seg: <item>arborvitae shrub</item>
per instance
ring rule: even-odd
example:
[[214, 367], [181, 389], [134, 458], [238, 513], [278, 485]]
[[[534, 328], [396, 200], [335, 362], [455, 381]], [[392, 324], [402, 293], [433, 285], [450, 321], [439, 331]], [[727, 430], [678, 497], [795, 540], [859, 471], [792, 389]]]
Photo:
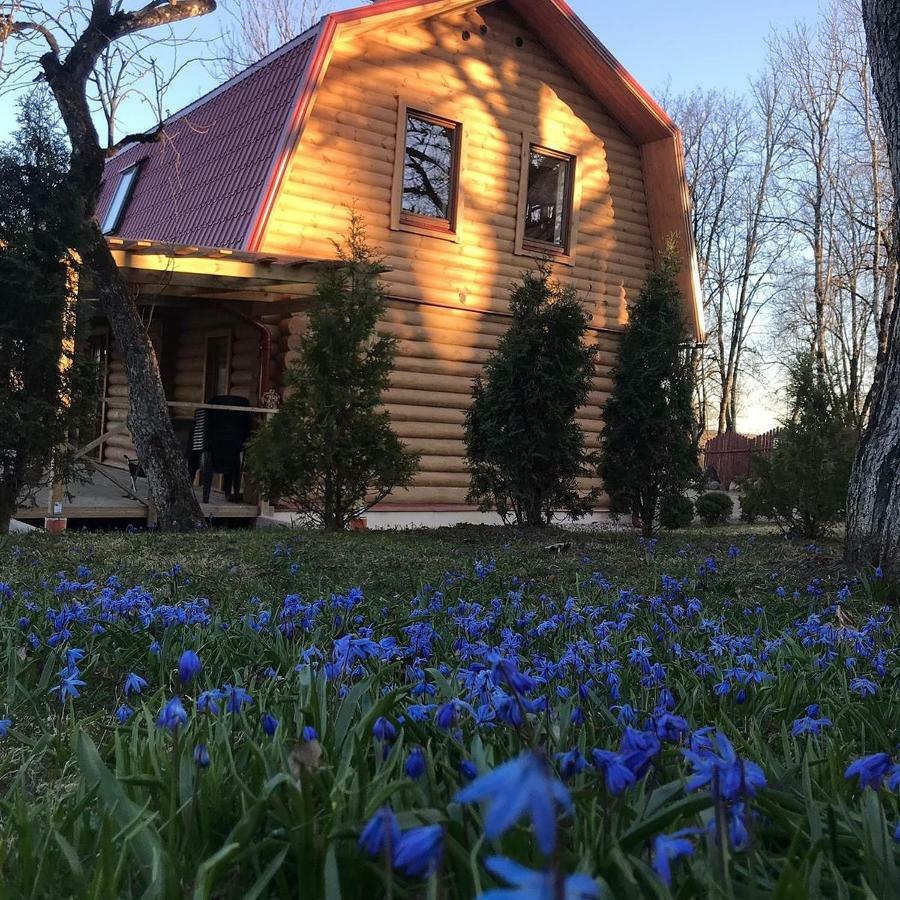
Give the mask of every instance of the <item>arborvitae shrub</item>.
[[292, 502], [310, 523], [331, 530], [341, 530], [396, 489], [409, 485], [418, 466], [418, 456], [407, 451], [391, 428], [389, 415], [379, 407], [395, 358], [396, 340], [376, 334], [376, 325], [386, 305], [378, 277], [384, 269], [367, 242], [362, 221], [354, 213], [346, 242], [339, 249], [341, 265], [323, 277], [294, 361], [287, 370], [287, 396], [281, 408], [258, 433], [248, 451], [248, 467], [268, 497]]
[[677, 284], [678, 260], [673, 248], [668, 249], [657, 269], [649, 275], [637, 300], [629, 307], [629, 321], [622, 338], [619, 355], [613, 374], [613, 390], [605, 406], [599, 472], [611, 502], [611, 513], [639, 517], [645, 536], [650, 536], [663, 508], [675, 504], [700, 477], [695, 411], [693, 405], [694, 373], [690, 355], [690, 340], [683, 314], [683, 299]]
[[789, 385], [789, 407], [792, 411], [776, 441], [771, 455], [767, 458], [757, 455], [751, 458], [751, 478], [744, 490], [745, 500], [757, 514], [775, 520], [785, 532], [811, 539], [822, 537], [844, 518], [851, 470], [860, 434], [847, 419], [826, 379], [817, 372], [815, 358], [809, 353], [797, 358], [792, 367]]
[[466, 419], [467, 464], [471, 475], [470, 499], [484, 510], [495, 509], [504, 520], [532, 526], [547, 525], [559, 510], [577, 519], [591, 512], [597, 500], [597, 491], [579, 492], [577, 478], [591, 473], [597, 458], [586, 450], [584, 435], [576, 420], [576, 411], [586, 403], [595, 366], [597, 349], [584, 343], [590, 322], [573, 289], [562, 287], [550, 277], [549, 267], [543, 264], [534, 272], [525, 273], [510, 297], [511, 325], [473, 386], [473, 402]]

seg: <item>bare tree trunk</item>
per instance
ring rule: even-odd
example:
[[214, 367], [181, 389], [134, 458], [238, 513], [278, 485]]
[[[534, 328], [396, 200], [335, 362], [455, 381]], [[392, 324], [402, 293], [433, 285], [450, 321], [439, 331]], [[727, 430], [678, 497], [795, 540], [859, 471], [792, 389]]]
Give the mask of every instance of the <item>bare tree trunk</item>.
[[160, 528], [176, 530], [189, 530], [202, 520], [202, 513], [190, 482], [185, 455], [174, 434], [163, 388], [156, 354], [137, 307], [98, 228], [93, 225], [83, 250], [84, 259], [93, 275], [100, 304], [122, 353], [127, 376], [129, 403], [128, 425], [141, 463], [146, 472], [151, 500], [156, 508]]
[[73, 189], [72, 196], [81, 197], [81, 230], [75, 242], [83, 263], [92, 274], [103, 312], [107, 316], [114, 336], [124, 356], [129, 389], [129, 425], [141, 464], [147, 473], [150, 496], [161, 527], [187, 531], [202, 521], [202, 513], [189, 479], [187, 465], [172, 428], [155, 352], [130, 291], [112, 256], [94, 218], [106, 154], [101, 147], [87, 98], [87, 84], [99, 59], [113, 41], [127, 35], [207, 13], [215, 8], [215, 0], [185, 0], [178, 4], [160, 4], [152, 1], [135, 12], [127, 12], [105, 0], [92, 0], [90, 22], [62, 60], [59, 43], [46, 26], [31, 22], [12, 22], [12, 33], [26, 33], [36, 29], [46, 40], [50, 49], [39, 58], [45, 80], [56, 99], [71, 145], [69, 180]]
[[[877, 366], [869, 424], [863, 436], [854, 468], [848, 500], [847, 559], [853, 564], [879, 564], [893, 577], [900, 577], [900, 314], [900, 298], [895, 298], [886, 352]], [[863, 0], [863, 12], [872, 63], [874, 81], [889, 144], [892, 175], [896, 195], [900, 196], [900, 7], [895, 0]]]

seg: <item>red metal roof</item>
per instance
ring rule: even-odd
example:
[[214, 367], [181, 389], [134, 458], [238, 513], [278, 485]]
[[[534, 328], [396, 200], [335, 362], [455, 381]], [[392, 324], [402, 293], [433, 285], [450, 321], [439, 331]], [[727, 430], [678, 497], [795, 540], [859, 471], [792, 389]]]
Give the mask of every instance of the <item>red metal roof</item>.
[[107, 162], [96, 218], [102, 222], [122, 171], [140, 162], [142, 169], [115, 235], [128, 239], [144, 239], [181, 244], [233, 248], [243, 247], [248, 228], [263, 194], [298, 95], [305, 82], [307, 68], [319, 31], [314, 28], [167, 120], [161, 142], [129, 145]]

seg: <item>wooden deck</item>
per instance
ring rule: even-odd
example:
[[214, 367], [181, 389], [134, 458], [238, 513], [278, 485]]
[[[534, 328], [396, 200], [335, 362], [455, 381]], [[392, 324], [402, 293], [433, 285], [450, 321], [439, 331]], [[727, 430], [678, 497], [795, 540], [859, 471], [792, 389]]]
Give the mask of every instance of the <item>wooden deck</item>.
[[[62, 504], [62, 510], [54, 516], [70, 520], [83, 520], [122, 519], [152, 522], [151, 508], [147, 500], [147, 483], [145, 478], [136, 478], [136, 496], [132, 496], [130, 479], [126, 471], [105, 465], [92, 472], [89, 480], [78, 484], [70, 484]], [[200, 504], [206, 518], [221, 519], [250, 519], [260, 516], [259, 505], [249, 503], [228, 503], [223, 493], [213, 490], [209, 504]], [[46, 486], [37, 495], [35, 505], [21, 508], [16, 512], [15, 518], [27, 521], [43, 520], [52, 513], [48, 511], [51, 490]], [[200, 499], [201, 489], [195, 486], [195, 492]]]

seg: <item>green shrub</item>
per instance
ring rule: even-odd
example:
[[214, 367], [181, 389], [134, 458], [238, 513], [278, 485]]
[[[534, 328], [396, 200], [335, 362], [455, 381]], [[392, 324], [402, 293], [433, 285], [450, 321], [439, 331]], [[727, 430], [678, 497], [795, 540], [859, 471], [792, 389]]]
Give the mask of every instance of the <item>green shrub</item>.
[[754, 456], [751, 460], [752, 482], [745, 491], [745, 500], [756, 513], [775, 520], [784, 532], [810, 539], [822, 537], [844, 518], [851, 470], [859, 438], [858, 432], [847, 419], [827, 382], [817, 373], [814, 356], [807, 354], [797, 358], [792, 368], [789, 386], [791, 417], [785, 421], [770, 457]]
[[709, 492], [698, 498], [695, 504], [697, 513], [707, 526], [712, 526], [727, 523], [733, 513], [734, 505], [732, 498], [725, 492]]
[[765, 519], [771, 518], [772, 510], [762, 500], [752, 479], [743, 479], [740, 498], [741, 520], [746, 523], [752, 525], [760, 518]]
[[636, 302], [629, 307], [629, 323], [622, 337], [618, 359], [613, 374], [613, 390], [603, 410], [604, 423], [599, 473], [610, 499], [612, 513], [639, 517], [645, 537], [651, 536], [666, 498], [682, 496], [700, 477], [694, 405], [694, 372], [690, 352], [691, 340], [683, 317], [683, 299], [677, 284], [678, 259], [671, 247], [658, 269], [650, 274]]
[[309, 328], [301, 338], [297, 360], [289, 366], [286, 379], [289, 393], [281, 408], [258, 433], [248, 451], [248, 467], [268, 497], [293, 502], [308, 521], [329, 531], [340, 530], [388, 495], [396, 487], [408, 486], [417, 468], [418, 456], [408, 453], [391, 428], [389, 414], [379, 409], [382, 391], [386, 389], [395, 354], [395, 339], [376, 335], [376, 324], [384, 309], [384, 296], [377, 277], [383, 269], [366, 242], [362, 221], [354, 213], [348, 238], [340, 250], [341, 265], [327, 274], [317, 289], [317, 300], [310, 313]]
[[467, 414], [465, 436], [471, 483], [470, 499], [484, 510], [495, 509], [504, 520], [532, 526], [548, 525], [557, 511], [566, 511], [574, 520], [591, 512], [600, 492], [580, 493], [576, 479], [589, 474], [597, 463], [596, 455], [586, 452], [583, 432], [576, 420], [577, 410], [587, 402], [598, 349], [584, 343], [590, 321], [573, 288], [564, 288], [550, 278], [549, 266], [542, 264], [535, 273], [525, 273], [510, 297], [512, 324], [485, 365], [484, 375], [474, 380], [472, 406]]
[[685, 494], [665, 500], [661, 505], [659, 516], [659, 525], [666, 530], [676, 530], [688, 527], [693, 521], [695, 513], [694, 503]]

